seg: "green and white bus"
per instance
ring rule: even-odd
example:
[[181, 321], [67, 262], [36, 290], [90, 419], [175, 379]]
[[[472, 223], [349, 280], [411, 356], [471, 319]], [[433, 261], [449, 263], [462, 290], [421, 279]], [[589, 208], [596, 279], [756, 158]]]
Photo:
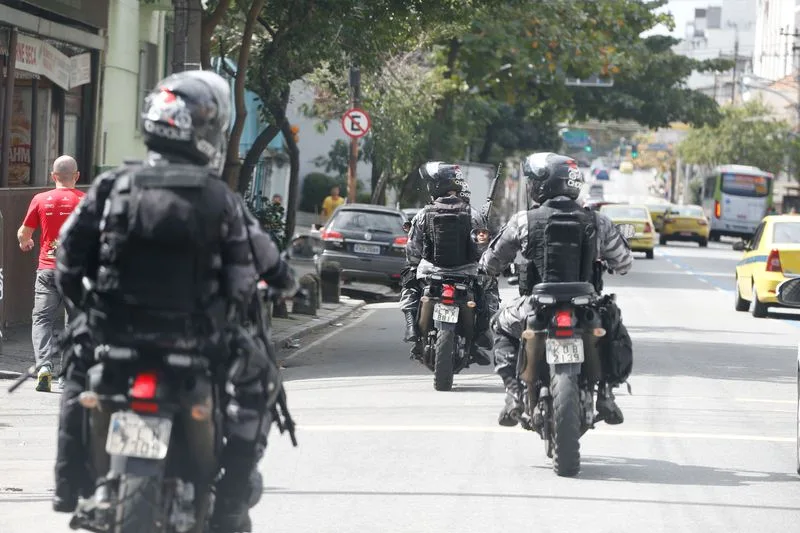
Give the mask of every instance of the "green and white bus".
[[710, 240], [718, 242], [721, 236], [730, 236], [748, 239], [752, 237], [758, 225], [772, 205], [774, 175], [756, 167], [740, 165], [724, 165], [715, 168], [712, 173], [703, 178], [702, 205], [706, 215], [710, 222]]

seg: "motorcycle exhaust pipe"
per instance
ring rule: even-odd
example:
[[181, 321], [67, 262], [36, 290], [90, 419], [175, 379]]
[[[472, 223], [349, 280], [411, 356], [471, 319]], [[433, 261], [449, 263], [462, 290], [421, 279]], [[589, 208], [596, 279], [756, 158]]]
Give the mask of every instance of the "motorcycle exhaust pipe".
[[530, 329], [525, 329], [522, 334], [522, 338], [524, 343], [525, 357], [525, 364], [524, 368], [520, 374], [520, 378], [525, 382], [529, 384], [534, 383], [535, 375], [535, 357], [534, 342], [536, 334], [534, 330]]
[[470, 340], [474, 340], [474, 330], [476, 303], [473, 301], [468, 301], [463, 309], [464, 319], [462, 322], [464, 337]]
[[433, 306], [434, 304], [429, 296], [422, 296], [418, 324], [420, 331], [423, 336], [427, 336], [432, 320]]

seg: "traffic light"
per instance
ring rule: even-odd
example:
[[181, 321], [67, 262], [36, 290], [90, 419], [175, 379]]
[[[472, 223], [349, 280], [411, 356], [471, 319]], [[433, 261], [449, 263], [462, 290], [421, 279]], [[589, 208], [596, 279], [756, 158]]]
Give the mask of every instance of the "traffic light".
[[299, 126], [293, 125], [291, 125], [290, 130], [291, 131], [294, 143], [297, 144], [299, 143], [299, 138], [298, 134], [299, 130]]
[[638, 145], [634, 144], [632, 145], [631, 146], [631, 155], [632, 159], [636, 159], [638, 156]]
[[586, 145], [584, 148], [585, 152], [590, 153], [592, 152], [592, 148], [591, 145]]

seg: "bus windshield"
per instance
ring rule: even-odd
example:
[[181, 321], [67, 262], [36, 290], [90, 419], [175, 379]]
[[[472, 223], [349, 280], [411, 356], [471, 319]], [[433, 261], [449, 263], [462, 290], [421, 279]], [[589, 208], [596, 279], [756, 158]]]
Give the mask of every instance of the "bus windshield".
[[768, 195], [769, 191], [769, 179], [763, 176], [759, 176], [739, 174], [722, 174], [722, 180], [721, 191], [724, 193], [738, 196], [757, 197], [764, 197]]

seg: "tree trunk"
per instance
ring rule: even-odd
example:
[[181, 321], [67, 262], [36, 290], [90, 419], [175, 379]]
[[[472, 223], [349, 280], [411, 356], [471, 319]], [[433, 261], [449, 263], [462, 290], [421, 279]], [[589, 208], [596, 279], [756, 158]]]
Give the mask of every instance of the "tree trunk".
[[293, 139], [290, 123], [284, 118], [281, 130], [285, 139], [290, 160], [290, 177], [287, 204], [285, 233], [287, 241], [290, 243], [295, 231], [297, 207], [299, 199], [299, 173], [300, 167], [299, 154], [299, 150]]
[[227, 0], [220, 0], [214, 11], [202, 17], [200, 44], [200, 61], [203, 69], [208, 71], [211, 67], [211, 42], [215, 29], [221, 22], [229, 8], [231, 2]]
[[[443, 140], [449, 137], [443, 133], [445, 133], [450, 122], [450, 118], [454, 96], [454, 92], [449, 92], [438, 103], [435, 113], [434, 127], [430, 130], [428, 149], [428, 160], [436, 160], [440, 158], [443, 151]], [[450, 40], [447, 62], [447, 68], [443, 75], [444, 79], [451, 79], [460, 49], [460, 41], [455, 37]]]
[[172, 73], [201, 69], [201, 48], [202, 18], [203, 12], [201, 0], [173, 0], [174, 14], [173, 34], [174, 35]]
[[386, 201], [385, 196], [385, 188], [388, 181], [389, 175], [389, 171], [384, 170], [379, 174], [377, 182], [373, 186], [373, 190], [371, 199], [371, 203], [381, 205], [385, 205]]
[[241, 167], [238, 180], [239, 184], [239, 191], [243, 196], [249, 186], [253, 171], [260, 157], [269, 144], [280, 131], [280, 127], [273, 125], [269, 125], [259, 133], [246, 155]]
[[491, 156], [491, 152], [494, 142], [494, 130], [495, 132], [494, 124], [489, 124], [486, 128], [484, 135], [484, 139], [482, 147], [480, 152], [478, 156], [478, 161], [485, 164], [489, 163], [489, 160]]
[[247, 114], [245, 96], [245, 85], [250, 52], [250, 46], [255, 25], [266, 0], [254, 0], [248, 11], [242, 36], [242, 44], [239, 50], [236, 75], [234, 85], [235, 119], [229, 140], [225, 173], [225, 179], [233, 191], [239, 191], [239, 179], [241, 164], [239, 157], [239, 147]]

